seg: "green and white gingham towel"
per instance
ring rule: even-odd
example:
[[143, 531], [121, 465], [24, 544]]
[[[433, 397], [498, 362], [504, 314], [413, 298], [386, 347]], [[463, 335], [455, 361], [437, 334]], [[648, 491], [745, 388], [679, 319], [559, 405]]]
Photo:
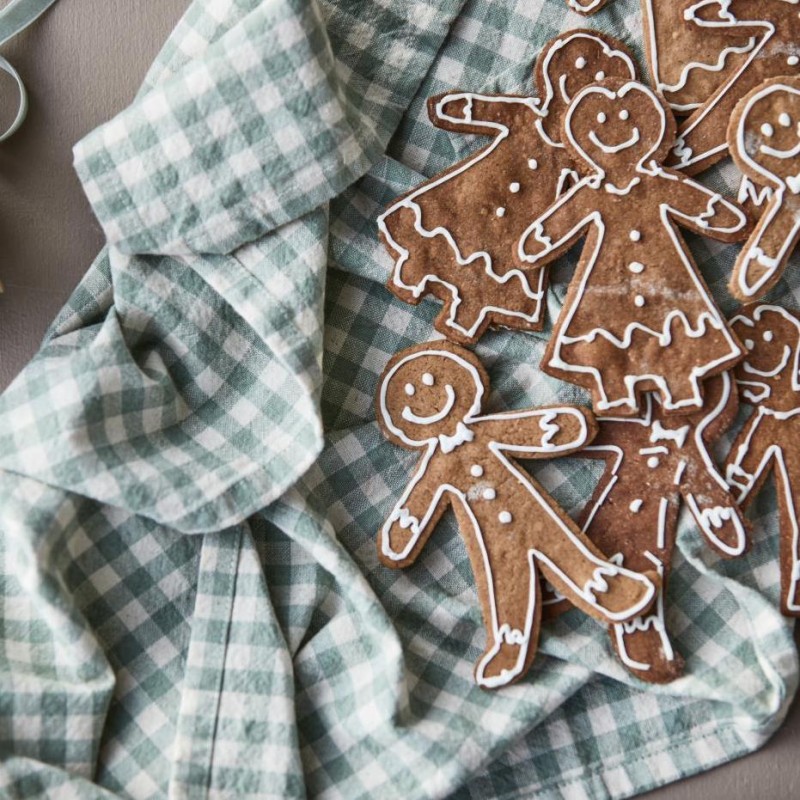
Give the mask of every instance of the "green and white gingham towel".
[[[775, 502], [769, 491], [756, 504], [757, 536], [747, 558], [721, 564], [684, 518], [669, 602], [669, 625], [688, 663], [685, 677], [666, 687], [645, 687], [621, 669], [610, 653], [605, 630], [576, 612], [546, 626], [537, 664], [522, 684], [489, 694], [473, 685], [472, 666], [485, 641], [466, 553], [450, 519], [444, 523], [415, 567], [395, 573], [377, 564], [375, 532], [407, 482], [413, 457], [388, 443], [376, 428], [372, 404], [378, 375], [393, 352], [431, 337], [436, 304], [402, 305], [382, 286], [391, 262], [376, 239], [375, 217], [388, 200], [461, 157], [479, 142], [437, 130], [427, 122], [423, 99], [448, 88], [529, 93], [531, 62], [546, 39], [586, 22], [555, 0], [195, 0], [158, 59], [134, 105], [76, 145], [76, 168], [110, 241], [53, 325], [41, 351], [0, 400], [0, 580], [0, 796], [12, 798], [460, 798], [599, 798], [628, 796], [724, 762], [759, 747], [779, 725], [797, 686], [797, 661], [789, 622], [779, 617]], [[492, 375], [494, 408], [586, 398], [537, 371], [546, 337], [503, 331], [487, 334], [477, 349]], [[573, 459], [537, 467], [537, 475], [568, 509], [578, 511], [599, 475], [592, 461]], [[637, 0], [616, 0], [590, 22], [642, 50]], [[699, 265], [721, 302], [736, 248], [693, 239]], [[774, 296], [796, 306], [800, 270], [790, 270]], [[549, 307], [553, 319], [563, 296], [567, 266], [557, 271]], [[735, 171], [724, 166], [709, 177], [717, 187], [732, 190]]]

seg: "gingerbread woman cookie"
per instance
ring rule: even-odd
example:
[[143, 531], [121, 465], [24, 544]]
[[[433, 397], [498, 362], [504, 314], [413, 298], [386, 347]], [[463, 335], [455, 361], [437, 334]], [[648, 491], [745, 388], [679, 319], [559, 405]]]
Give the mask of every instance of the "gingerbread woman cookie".
[[778, 282], [800, 238], [800, 76], [770, 79], [744, 97], [737, 106], [728, 131], [731, 154], [746, 177], [771, 189], [771, 195], [757, 226], [738, 257], [730, 282], [730, 292], [744, 302], [764, 295]]
[[549, 374], [591, 390], [595, 410], [609, 416], [635, 415], [639, 410], [638, 394], [648, 390], [659, 391], [664, 412], [684, 414], [703, 408], [702, 380], [731, 368], [744, 352], [715, 303], [679, 233], [678, 226], [728, 243], [747, 236], [747, 218], [739, 207], [682, 174], [660, 166], [673, 140], [675, 125], [671, 112], [651, 88], [632, 81], [607, 80], [581, 90], [565, 115], [565, 141], [587, 175], [527, 229], [520, 242], [520, 258], [538, 268], [555, 260], [582, 236], [588, 237], [541, 366]]
[[545, 272], [521, 272], [516, 245], [527, 225], [576, 179], [568, 152], [560, 141], [560, 118], [577, 90], [605, 76], [636, 77], [635, 59], [622, 44], [597, 32], [576, 30], [550, 40], [538, 58], [534, 75], [539, 97], [492, 95], [455, 91], [429, 99], [428, 112], [435, 126], [456, 132], [494, 137], [492, 143], [393, 202], [377, 221], [382, 240], [397, 262], [386, 286], [400, 299], [416, 305], [428, 293], [445, 303], [434, 325], [441, 334], [462, 344], [475, 343], [490, 325], [526, 330], [541, 330], [544, 320]]
[[497, 688], [523, 677], [536, 653], [541, 614], [539, 579], [540, 573], [564, 596], [589, 615], [606, 622], [624, 622], [647, 610], [655, 598], [658, 582], [655, 572], [642, 575], [608, 561], [515, 459], [550, 458], [575, 452], [589, 442], [597, 429], [590, 411], [574, 407], [533, 408], [481, 416], [481, 405], [489, 390], [489, 379], [474, 353], [447, 342], [432, 342], [409, 348], [393, 356], [382, 375], [376, 403], [378, 421], [386, 437], [399, 446], [423, 452], [416, 472], [386, 521], [379, 537], [379, 557], [385, 565], [396, 568], [410, 565], [419, 555], [446, 508], [452, 506], [471, 561], [487, 632], [487, 648], [475, 667], [476, 682], [484, 688]]
[[800, 321], [786, 309], [773, 305], [758, 304], [744, 307], [731, 323], [745, 342], [748, 352], [745, 360], [737, 366], [735, 373], [743, 401], [754, 406], [754, 412], [735, 441], [726, 462], [726, 472], [729, 483], [744, 507], [751, 502], [771, 472], [775, 475], [780, 521], [781, 611], [788, 616], [800, 616], [800, 464]]
[[756, 45], [745, 57], [744, 62], [679, 128], [671, 164], [691, 174], [700, 172], [728, 154], [725, 132], [734, 109], [741, 98], [764, 81], [774, 77], [800, 74], [800, 10], [797, 0], [696, 0], [689, 2], [683, 1], [686, 6], [684, 13], [686, 20], [705, 30], [730, 35], [733, 42], [741, 39], [742, 35], [755, 36]]
[[683, 660], [670, 641], [664, 615], [664, 598], [676, 539], [679, 511], [683, 501], [711, 546], [724, 557], [738, 556], [746, 550], [747, 530], [744, 518], [709, 452], [709, 446], [732, 423], [738, 408], [738, 398], [729, 372], [708, 380], [705, 409], [681, 418], [665, 416], [656, 396], [647, 395], [645, 416], [631, 419], [599, 418], [599, 435], [579, 455], [605, 459], [607, 468], [579, 521], [585, 534], [616, 563], [637, 571], [656, 569], [662, 581], [657, 600], [649, 614], [614, 626], [609, 630], [615, 651], [628, 670], [642, 680], [655, 683], [669, 682], [682, 674]]

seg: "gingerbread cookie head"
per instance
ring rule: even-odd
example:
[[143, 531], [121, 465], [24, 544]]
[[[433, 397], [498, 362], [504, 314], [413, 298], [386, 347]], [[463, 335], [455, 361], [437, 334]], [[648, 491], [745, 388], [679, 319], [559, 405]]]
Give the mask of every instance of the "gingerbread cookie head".
[[576, 95], [587, 86], [607, 78], [618, 78], [624, 80], [635, 80], [637, 76], [636, 59], [619, 41], [592, 30], [582, 29], [570, 31], [551, 40], [542, 51], [536, 63], [534, 78], [543, 108], [556, 122], [560, 119]]
[[480, 411], [482, 400], [489, 387], [488, 376], [476, 356], [467, 350], [443, 341], [426, 343], [402, 351], [390, 360], [381, 378], [377, 401], [377, 418], [387, 438], [399, 445], [408, 448], [417, 448], [436, 440], [457, 438], [465, 423], [471, 421]]
[[745, 175], [756, 182], [777, 187], [786, 187], [793, 194], [800, 194], [800, 76], [775, 78], [766, 81], [745, 96], [736, 107], [728, 129], [728, 141], [734, 160]]
[[675, 137], [675, 120], [666, 104], [648, 87], [640, 83], [615, 79], [607, 79], [579, 91], [564, 117], [564, 140], [579, 162], [587, 164], [596, 172], [616, 185], [627, 185], [647, 164], [663, 162]]
[[744, 306], [741, 311], [731, 322], [732, 328], [744, 343], [747, 351], [746, 358], [735, 368], [735, 377], [742, 397], [746, 402], [755, 403], [777, 411], [791, 410], [797, 406], [800, 387], [800, 321], [787, 310], [778, 306], [763, 304]]

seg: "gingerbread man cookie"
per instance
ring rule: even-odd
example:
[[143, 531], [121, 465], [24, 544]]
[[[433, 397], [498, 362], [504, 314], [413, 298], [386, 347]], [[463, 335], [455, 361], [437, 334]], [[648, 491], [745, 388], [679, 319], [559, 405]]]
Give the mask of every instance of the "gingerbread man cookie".
[[599, 418], [599, 434], [580, 454], [606, 460], [606, 471], [578, 522], [592, 541], [616, 563], [637, 571], [656, 569], [662, 581], [656, 602], [649, 614], [613, 626], [610, 630], [612, 644], [625, 667], [640, 679], [655, 683], [669, 682], [682, 674], [683, 660], [670, 641], [664, 615], [664, 598], [676, 539], [679, 511], [683, 501], [713, 548], [724, 557], [740, 556], [746, 549], [747, 529], [743, 516], [707, 448], [732, 423], [738, 408], [738, 398], [729, 372], [708, 380], [705, 409], [681, 418], [665, 416], [656, 396], [648, 395], [644, 417], [628, 419]]
[[661, 167], [673, 139], [675, 124], [671, 112], [651, 88], [632, 81], [607, 80], [581, 90], [565, 115], [565, 140], [586, 175], [525, 231], [520, 242], [520, 258], [537, 267], [551, 263], [585, 234], [586, 242], [541, 367], [550, 375], [588, 388], [592, 393], [595, 410], [609, 416], [635, 415], [639, 410], [638, 394], [648, 390], [659, 391], [664, 412], [683, 414], [703, 408], [702, 380], [729, 369], [744, 353], [714, 301], [677, 229], [679, 225], [705, 236], [731, 243], [747, 236], [747, 218], [739, 207], [680, 173]]
[[429, 99], [429, 115], [436, 126], [459, 133], [492, 136], [492, 143], [393, 202], [377, 221], [382, 241], [397, 261], [386, 286], [400, 299], [416, 305], [425, 294], [432, 294], [445, 304], [434, 325], [445, 336], [462, 344], [475, 343], [490, 325], [526, 330], [541, 330], [544, 321], [545, 273], [520, 271], [516, 244], [527, 225], [576, 179], [568, 152], [560, 141], [560, 118], [577, 90], [605, 76], [636, 76], [635, 59], [622, 44], [598, 32], [575, 30], [550, 40], [538, 58], [534, 75], [539, 97], [492, 95], [455, 91]]
[[642, 575], [608, 561], [515, 459], [550, 458], [575, 452], [589, 442], [597, 429], [590, 411], [574, 407], [532, 408], [482, 416], [480, 407], [489, 389], [488, 377], [474, 353], [447, 342], [432, 342], [408, 348], [392, 357], [382, 376], [377, 398], [377, 418], [386, 437], [399, 446], [423, 452], [416, 472], [386, 521], [379, 537], [379, 557], [385, 565], [396, 568], [410, 565], [419, 555], [446, 508], [452, 506], [471, 561], [487, 632], [487, 648], [475, 667], [476, 682], [484, 688], [497, 688], [523, 677], [536, 652], [541, 614], [539, 579], [540, 573], [564, 596], [586, 613], [604, 622], [624, 622], [647, 610], [655, 598], [658, 582], [655, 572]]
[[797, 0], [695, 0], [689, 3], [684, 0], [686, 21], [710, 32], [730, 35], [733, 43], [743, 36], [755, 36], [756, 45], [745, 57], [744, 63], [680, 126], [671, 163], [690, 174], [700, 172], [728, 154], [725, 132], [734, 109], [740, 99], [768, 78], [800, 74], [800, 8]]
[[764, 295], [778, 282], [800, 238], [800, 76], [770, 79], [744, 97], [737, 106], [728, 131], [730, 149], [735, 161], [746, 177], [771, 189], [771, 195], [761, 219], [738, 257], [730, 282], [730, 292], [744, 302]]
[[735, 375], [743, 401], [754, 406], [754, 412], [733, 444], [726, 463], [726, 472], [729, 483], [744, 506], [751, 502], [771, 472], [775, 475], [780, 522], [781, 610], [786, 616], [800, 616], [800, 464], [800, 326], [800, 321], [786, 309], [773, 305], [757, 304], [744, 307], [731, 323], [745, 342], [748, 352], [745, 360], [736, 368]]

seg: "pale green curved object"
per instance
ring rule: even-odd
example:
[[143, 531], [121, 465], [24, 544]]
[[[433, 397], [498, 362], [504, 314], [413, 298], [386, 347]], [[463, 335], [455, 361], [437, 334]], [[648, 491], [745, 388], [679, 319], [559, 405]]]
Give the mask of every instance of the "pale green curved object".
[[[0, 13], [0, 47], [30, 25], [50, 7], [57, 0], [13, 0]], [[10, 75], [17, 84], [19, 96], [17, 113], [10, 126], [0, 134], [0, 142], [7, 140], [17, 131], [24, 121], [28, 108], [28, 99], [27, 92], [21, 77], [15, 68], [4, 58], [0, 55], [0, 69]]]

